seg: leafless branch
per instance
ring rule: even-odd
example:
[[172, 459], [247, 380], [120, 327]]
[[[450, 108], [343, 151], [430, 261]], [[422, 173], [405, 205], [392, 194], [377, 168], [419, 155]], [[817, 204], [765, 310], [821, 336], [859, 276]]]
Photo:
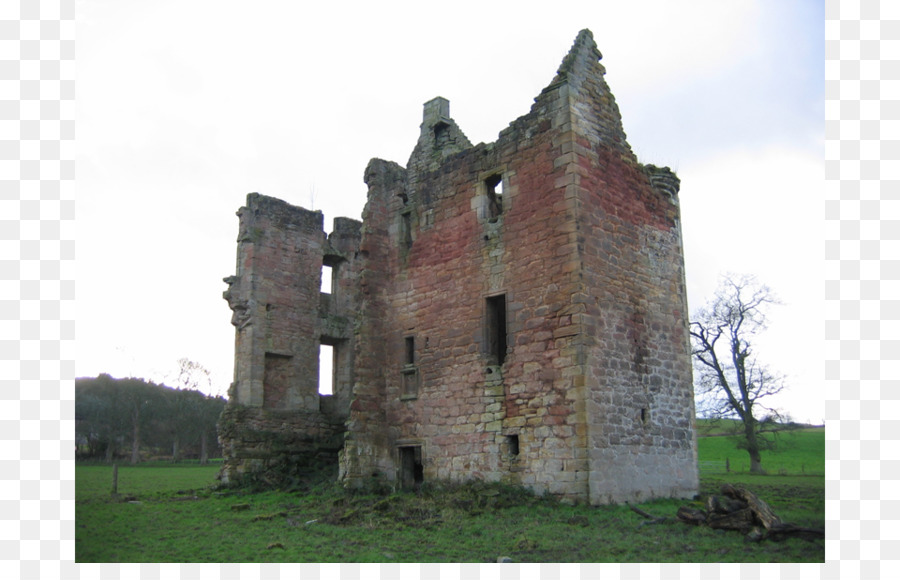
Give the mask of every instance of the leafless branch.
[[695, 365], [697, 390], [705, 396], [704, 403], [711, 406], [712, 413], [719, 416], [738, 417], [742, 422], [746, 445], [751, 457], [751, 469], [759, 470], [759, 450], [762, 442], [756, 436], [763, 432], [755, 415], [758, 400], [780, 392], [785, 388], [784, 380], [770, 371], [756, 359], [752, 346], [752, 337], [766, 328], [766, 308], [778, 302], [771, 290], [751, 276], [726, 275], [710, 303], [698, 311], [689, 327]]

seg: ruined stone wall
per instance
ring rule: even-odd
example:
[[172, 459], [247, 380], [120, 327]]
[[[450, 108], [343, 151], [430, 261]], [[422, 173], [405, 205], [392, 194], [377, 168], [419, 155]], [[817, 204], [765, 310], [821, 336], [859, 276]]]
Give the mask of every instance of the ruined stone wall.
[[282, 201], [257, 194], [249, 194], [246, 206], [239, 211], [237, 275], [226, 280], [229, 284], [227, 297], [234, 313], [233, 322], [237, 328], [236, 343], [237, 358], [235, 387], [237, 403], [270, 409], [318, 411], [318, 352], [317, 315], [319, 307], [323, 248], [326, 239], [322, 229], [323, 214], [294, 207]]
[[360, 485], [373, 479], [379, 482], [391, 478], [395, 468], [387, 433], [385, 395], [387, 374], [390, 370], [386, 337], [389, 320], [394, 314], [388, 310], [387, 294], [391, 284], [391, 272], [396, 270], [396, 252], [391, 252], [391, 230], [395, 225], [390, 209], [393, 200], [405, 192], [406, 170], [395, 163], [372, 159], [365, 171], [364, 180], [368, 186], [367, 204], [364, 208], [358, 259], [355, 266], [358, 299], [355, 336], [355, 359], [353, 394], [346, 426], [347, 432], [340, 458], [340, 479], [350, 486]]
[[[328, 449], [334, 457], [339, 450], [352, 387], [352, 313], [356, 304], [353, 280], [353, 263], [359, 238], [359, 222], [345, 219], [337, 223], [330, 239], [324, 234], [322, 213], [305, 210], [277, 199], [253, 193], [247, 196], [247, 205], [240, 209], [236, 275], [225, 279], [229, 286], [224, 295], [233, 311], [232, 321], [236, 328], [235, 380], [231, 388], [228, 406], [220, 422], [219, 438], [224, 450], [225, 464], [222, 476], [227, 481], [249, 471], [285, 470], [284, 462], [306, 460]], [[348, 369], [338, 377], [332, 397], [319, 394], [319, 350], [322, 343], [335, 344], [335, 355]], [[322, 268], [328, 262], [336, 274], [333, 294], [320, 292]]]
[[310, 471], [328, 465], [337, 473], [337, 456], [343, 444], [344, 422], [328, 414], [316, 412], [274, 410], [237, 404], [230, 400], [218, 422], [218, 437], [223, 450], [224, 463], [218, 477], [225, 483], [238, 482], [243, 476], [248, 475], [260, 481], [279, 486], [295, 484], [309, 475]]
[[[365, 172], [368, 196], [362, 222], [336, 220], [331, 237], [321, 231], [321, 215], [253, 194], [241, 214], [238, 270], [227, 293], [237, 328], [236, 380], [225, 425], [226, 469], [265, 471], [286, 456], [308, 457], [340, 449], [339, 476], [349, 486], [384, 480], [404, 488], [422, 481], [481, 479], [519, 484], [571, 500], [595, 503], [693, 494], [697, 487], [696, 447], [677, 179], [670, 171], [640, 164], [630, 149], [591, 34], [583, 30], [555, 76], [527, 114], [511, 123], [494, 143], [472, 145], [450, 116], [448, 100], [438, 97], [425, 104], [419, 139], [406, 166], [373, 158]], [[336, 369], [335, 394], [325, 399], [311, 390], [319, 343], [335, 345]], [[321, 266], [333, 268], [333, 291], [318, 293]]]
[[[582, 329], [587, 350], [588, 451], [591, 465], [590, 494], [594, 502], [638, 500], [656, 496], [691, 497], [698, 487], [692, 379], [684, 268], [678, 199], [679, 179], [667, 168], [640, 165], [627, 144], [613, 96], [604, 80], [604, 69], [595, 58], [576, 58], [561, 67], [572, 95], [573, 143], [569, 189], [577, 195], [579, 207], [578, 240], [585, 294]], [[572, 52], [577, 55], [579, 41], [587, 43], [581, 54], [587, 54], [594, 42], [582, 34]]]
[[[421, 447], [425, 480], [462, 480], [477, 478], [515, 482], [587, 499], [587, 468], [577, 460], [576, 424], [579, 420], [567, 399], [576, 362], [567, 310], [577, 269], [568, 250], [575, 237], [575, 213], [569, 210], [557, 183], [566, 172], [559, 162], [558, 121], [568, 102], [555, 93], [546, 94], [530, 115], [514, 124], [496, 144], [471, 148], [449, 116], [447, 103], [441, 98], [426, 104], [421, 139], [411, 157], [408, 172], [394, 171], [390, 180], [371, 179], [362, 247], [378, 246], [384, 272], [377, 276], [384, 316], [363, 318], [367, 330], [378, 323], [377, 344], [379, 355], [366, 364], [362, 359], [369, 343], [361, 334], [357, 388], [375, 396], [354, 401], [350, 430], [358, 448], [343, 451], [367, 459], [379, 454], [386, 478], [399, 480], [399, 447]], [[486, 325], [488, 300], [503, 295], [507, 342], [501, 365], [489, 348]], [[499, 207], [492, 208], [488, 189], [503, 187]], [[518, 436], [518, 455], [510, 453], [510, 436]], [[371, 294], [373, 279], [369, 279], [364, 289]], [[378, 199], [387, 207], [374, 209]], [[453, 137], [442, 142], [442, 131]]]
[[[640, 165], [629, 148], [590, 33], [581, 35], [553, 81], [536, 100], [531, 112], [510, 125], [493, 144], [471, 147], [449, 115], [449, 103], [440, 97], [426, 104], [420, 138], [405, 172], [369, 188], [386, 206], [377, 211], [384, 269], [379, 288], [383, 299], [377, 367], [379, 390], [366, 414], [355, 413], [360, 441], [371, 428], [379, 431], [377, 448], [384, 477], [402, 481], [402, 448], [417, 447], [421, 455], [423, 480], [463, 480], [474, 478], [514, 482], [574, 500], [598, 503], [658, 495], [686, 495], [696, 489], [696, 454], [676, 178], [670, 172]], [[507, 345], [500, 364], [489, 342], [490, 300], [503, 295]], [[499, 204], [490, 191], [502, 189]]]
[[591, 457], [591, 495], [605, 501], [640, 500], [655, 496], [692, 496], [698, 486], [692, 381], [687, 330], [687, 310], [677, 201], [650, 186], [649, 170], [600, 149], [594, 162], [603, 165], [607, 189], [598, 191], [592, 179], [582, 179], [584, 211], [580, 228], [584, 233], [584, 281], [593, 291], [584, 315], [586, 336], [591, 337], [588, 350], [589, 450]]

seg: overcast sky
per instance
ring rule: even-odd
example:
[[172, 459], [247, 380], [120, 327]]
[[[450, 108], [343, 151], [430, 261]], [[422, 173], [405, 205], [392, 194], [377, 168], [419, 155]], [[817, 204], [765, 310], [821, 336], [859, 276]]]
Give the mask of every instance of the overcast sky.
[[253, 191], [324, 212], [327, 230], [338, 215], [360, 219], [366, 193], [362, 173], [371, 157], [406, 163], [418, 136], [424, 102], [439, 95], [450, 100], [450, 114], [473, 143], [492, 142], [511, 121], [528, 112], [535, 96], [549, 83], [580, 29], [592, 29], [631, 145], [642, 162], [670, 166], [679, 174], [690, 310], [703, 306], [724, 272], [756, 274], [784, 303], [770, 311], [771, 324], [757, 351], [762, 360], [789, 376], [790, 392], [776, 402], [798, 420], [820, 422], [824, 419], [822, 204], [824, 133], [824, 14], [822, 1], [572, 1], [554, 4], [522, 2], [342, 2], [78, 0], [78, 255], [77, 376], [135, 376], [164, 381], [183, 356], [212, 370], [215, 392], [224, 394], [232, 379], [234, 333], [221, 279], [235, 273], [237, 210]]

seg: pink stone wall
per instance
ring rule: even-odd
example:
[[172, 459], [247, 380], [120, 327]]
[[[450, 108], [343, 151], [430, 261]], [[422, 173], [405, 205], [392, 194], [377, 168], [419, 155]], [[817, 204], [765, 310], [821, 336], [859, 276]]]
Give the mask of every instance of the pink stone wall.
[[[377, 480], [408, 487], [424, 481], [481, 479], [519, 484], [573, 501], [603, 503], [659, 496], [690, 496], [697, 490], [696, 445], [677, 180], [669, 170], [640, 164], [630, 149], [591, 34], [583, 30], [550, 85], [538, 97], [529, 113], [513, 122], [494, 143], [473, 146], [450, 116], [449, 101], [439, 97], [426, 103], [418, 141], [405, 168], [393, 162], [372, 159], [363, 176], [369, 190], [362, 223], [348, 221], [325, 238], [320, 215], [270, 198], [250, 197], [241, 214], [238, 271], [227, 291], [237, 329], [236, 379], [227, 464], [234, 473], [268, 468], [278, 456], [259, 433], [269, 433], [302, 456], [310, 449], [331, 449], [340, 440], [339, 477], [349, 486]], [[335, 344], [338, 376], [335, 397], [324, 400], [314, 390], [319, 342]], [[324, 262], [335, 271], [334, 293], [319, 295], [319, 276]]]

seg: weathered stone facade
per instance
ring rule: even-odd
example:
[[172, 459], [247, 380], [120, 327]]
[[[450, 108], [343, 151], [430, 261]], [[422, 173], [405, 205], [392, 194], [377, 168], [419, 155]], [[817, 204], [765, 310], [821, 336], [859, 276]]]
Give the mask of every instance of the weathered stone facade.
[[[584, 30], [528, 114], [514, 121], [493, 144], [472, 145], [449, 115], [449, 101], [439, 97], [425, 104], [420, 136], [406, 167], [374, 158], [364, 172], [369, 195], [361, 223], [340, 217], [327, 237], [322, 228], [322, 215], [253, 193], [241, 211], [237, 271], [226, 293], [237, 329], [235, 379], [220, 437], [227, 456], [222, 476], [226, 481], [248, 471], [263, 472], [321, 455], [339, 458], [339, 477], [350, 486], [375, 478], [406, 487], [422, 481], [481, 479], [519, 484], [575, 501], [598, 503], [695, 494], [698, 483], [691, 366], [678, 199], [679, 180], [669, 169], [640, 164], [629, 147], [591, 32]], [[332, 396], [318, 394], [318, 344], [334, 345], [335, 377]], [[322, 267], [332, 268], [333, 291], [320, 293]]]

